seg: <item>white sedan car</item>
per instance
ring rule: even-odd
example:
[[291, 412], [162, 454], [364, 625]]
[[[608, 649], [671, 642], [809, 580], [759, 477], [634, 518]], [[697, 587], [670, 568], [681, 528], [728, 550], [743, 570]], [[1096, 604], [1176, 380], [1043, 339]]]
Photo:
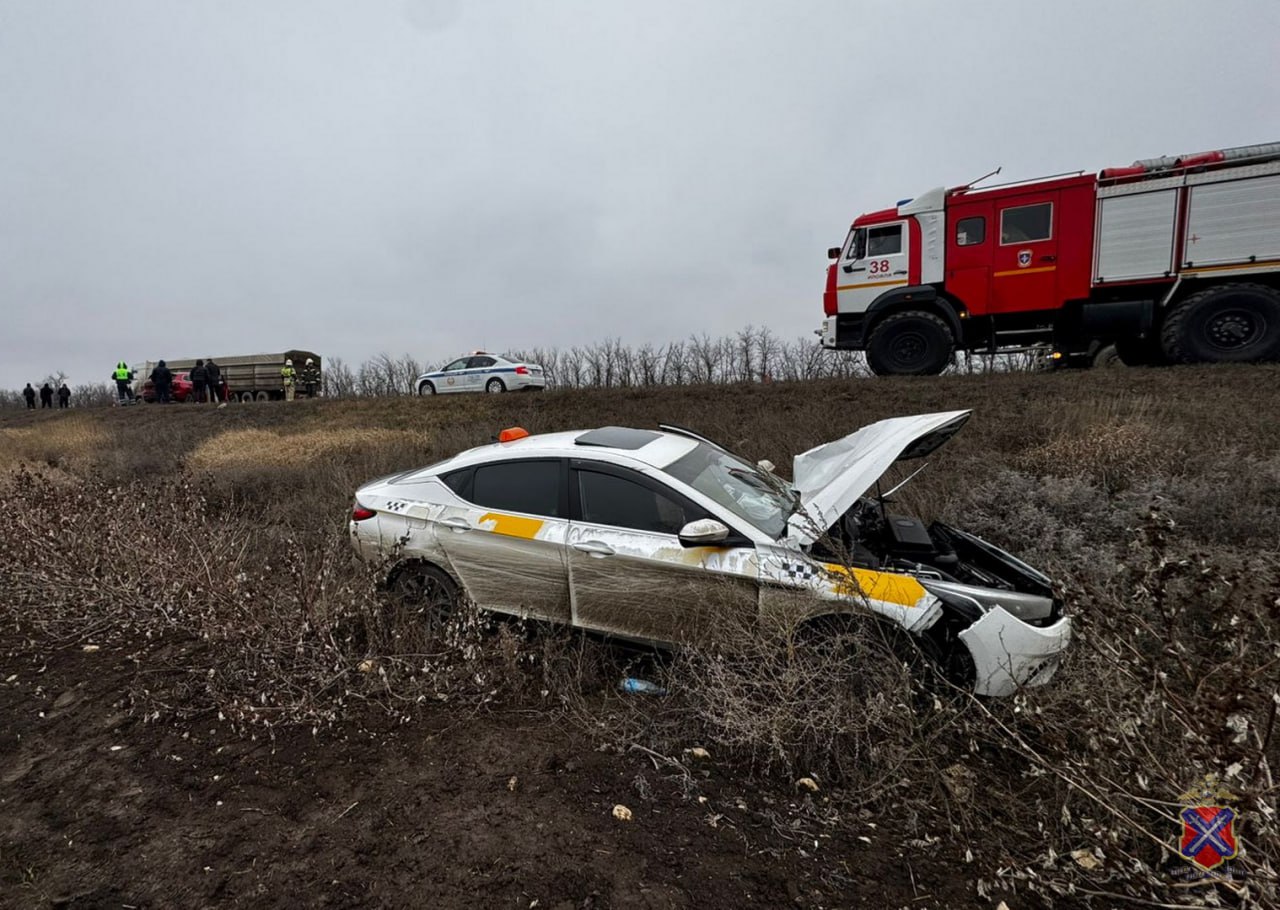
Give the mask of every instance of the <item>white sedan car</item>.
[[497, 393], [519, 390], [543, 390], [546, 385], [544, 370], [540, 365], [514, 361], [503, 356], [478, 351], [448, 364], [440, 370], [419, 375], [415, 381], [419, 396], [458, 392], [482, 392]]
[[968, 410], [884, 420], [795, 457], [791, 484], [690, 431], [674, 427], [651, 430], [615, 427], [532, 436], [517, 427], [502, 432], [499, 442], [463, 452], [439, 464], [381, 479], [358, 489], [350, 525], [352, 543], [363, 559], [389, 562], [391, 585], [437, 616], [465, 595], [481, 608], [549, 620], [639, 641], [675, 643], [713, 636], [716, 609], [764, 611], [795, 607], [797, 591], [810, 593], [805, 611], [816, 618], [867, 609], [889, 618], [913, 635], [953, 679], [984, 695], [1008, 695], [1019, 687], [1043, 684], [1054, 674], [1070, 636], [1070, 624], [1048, 578], [990, 543], [937, 521], [931, 525], [892, 511], [887, 497], [867, 494], [891, 464], [931, 454], [968, 420]]

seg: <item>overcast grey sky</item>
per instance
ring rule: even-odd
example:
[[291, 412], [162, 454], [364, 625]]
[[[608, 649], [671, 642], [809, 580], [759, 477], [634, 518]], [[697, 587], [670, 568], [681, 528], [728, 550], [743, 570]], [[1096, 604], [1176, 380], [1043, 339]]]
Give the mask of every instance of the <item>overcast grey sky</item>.
[[1126, 164], [1136, 158], [1280, 140], [1280, 4], [1273, 0], [1058, 2], [812, 2], [553, 0], [0, 0], [0, 387], [13, 388], [62, 368], [77, 382], [105, 380], [115, 361], [306, 348], [358, 362], [381, 351], [437, 360], [467, 349], [575, 345], [616, 335], [634, 344], [763, 324], [790, 338], [819, 324], [826, 248], [840, 241], [854, 215], [1003, 166], [1005, 179]]

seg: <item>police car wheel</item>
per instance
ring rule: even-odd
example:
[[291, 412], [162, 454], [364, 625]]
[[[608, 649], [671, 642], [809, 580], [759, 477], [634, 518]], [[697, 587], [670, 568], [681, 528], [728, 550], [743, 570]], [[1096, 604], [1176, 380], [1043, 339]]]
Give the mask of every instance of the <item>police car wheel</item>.
[[491, 379], [486, 383], [485, 388], [486, 392], [491, 393], [502, 393], [508, 390], [507, 389], [501, 379], [495, 377]]
[[419, 385], [418, 390], [419, 397], [420, 396], [436, 395], [436, 390], [433, 384], [429, 381], [424, 381]]

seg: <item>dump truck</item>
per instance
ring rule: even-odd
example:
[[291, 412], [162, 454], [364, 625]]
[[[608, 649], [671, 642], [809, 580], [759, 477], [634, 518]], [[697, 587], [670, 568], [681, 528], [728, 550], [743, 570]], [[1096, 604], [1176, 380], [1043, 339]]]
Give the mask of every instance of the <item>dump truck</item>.
[[[287, 360], [291, 360], [299, 378], [295, 387], [299, 398], [303, 396], [304, 388], [301, 382], [301, 375], [307, 359], [312, 359], [317, 367], [323, 366], [321, 356], [314, 352], [302, 350], [290, 350], [285, 352], [244, 355], [214, 356], [227, 387], [229, 400], [242, 402], [284, 400], [285, 394], [281, 371]], [[141, 396], [142, 385], [147, 381], [158, 360], [132, 366], [135, 376], [135, 391]], [[196, 359], [165, 359], [166, 365], [173, 373], [186, 372], [195, 367]]]
[[1135, 161], [1134, 165], [978, 188], [999, 170], [963, 186], [943, 187], [854, 219], [843, 246], [831, 248], [823, 301], [825, 318], [818, 333], [825, 348], [865, 351], [870, 368], [879, 375], [932, 375], [944, 371], [957, 350], [997, 353], [1051, 346], [1051, 357], [1078, 361], [1112, 346], [1125, 364], [1280, 361], [1280, 142]]

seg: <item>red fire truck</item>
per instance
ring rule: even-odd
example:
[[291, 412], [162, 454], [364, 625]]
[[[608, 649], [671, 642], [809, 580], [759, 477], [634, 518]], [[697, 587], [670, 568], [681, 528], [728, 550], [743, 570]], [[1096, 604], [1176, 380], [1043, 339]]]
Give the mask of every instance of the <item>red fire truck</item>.
[[1127, 365], [1280, 360], [1280, 143], [1136, 161], [1132, 166], [996, 186], [940, 188], [856, 219], [843, 246], [831, 249], [824, 300], [825, 319], [819, 333], [825, 348], [865, 350], [870, 367], [879, 375], [934, 375], [946, 368], [956, 350], [1000, 352], [1051, 344], [1054, 358], [1072, 359], [1111, 342]]

